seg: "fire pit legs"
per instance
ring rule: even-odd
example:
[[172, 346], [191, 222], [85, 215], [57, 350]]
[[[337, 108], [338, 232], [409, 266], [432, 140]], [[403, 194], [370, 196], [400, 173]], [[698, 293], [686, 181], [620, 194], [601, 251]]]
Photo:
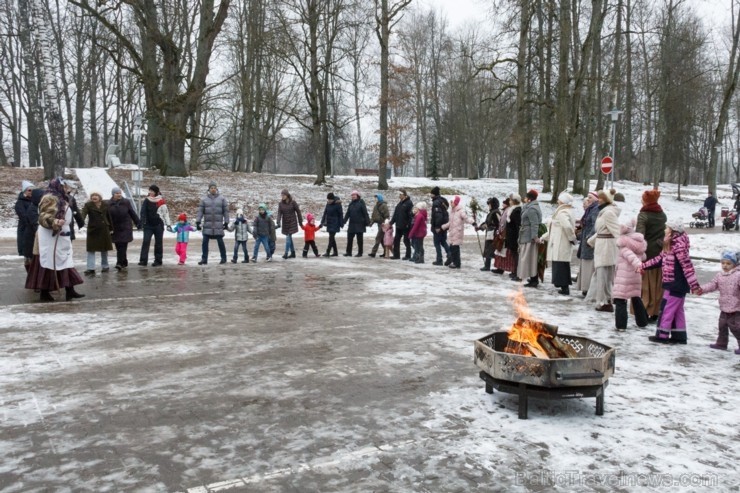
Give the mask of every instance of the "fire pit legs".
[[604, 390], [608, 384], [607, 380], [601, 385], [582, 386], [570, 387], [545, 387], [537, 386], [497, 379], [482, 370], [479, 377], [484, 380], [486, 393], [492, 394], [494, 388], [504, 393], [517, 394], [519, 398], [518, 405], [518, 419], [528, 419], [528, 398], [531, 397], [550, 400], [555, 399], [569, 399], [587, 397], [596, 397], [596, 415], [602, 416], [604, 412]]

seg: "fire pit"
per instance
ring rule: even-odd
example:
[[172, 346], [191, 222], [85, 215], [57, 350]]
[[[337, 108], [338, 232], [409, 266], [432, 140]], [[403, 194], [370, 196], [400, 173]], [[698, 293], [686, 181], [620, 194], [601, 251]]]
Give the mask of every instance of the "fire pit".
[[493, 393], [494, 388], [502, 392], [519, 395], [519, 419], [527, 419], [529, 396], [544, 399], [567, 399], [587, 397], [596, 397], [596, 415], [602, 415], [604, 408], [604, 390], [608, 384], [608, 379], [615, 371], [615, 352], [613, 348], [584, 337], [560, 334], [557, 327], [521, 316], [509, 331], [495, 332], [475, 341], [474, 362], [481, 369], [480, 376], [485, 382], [486, 393]]

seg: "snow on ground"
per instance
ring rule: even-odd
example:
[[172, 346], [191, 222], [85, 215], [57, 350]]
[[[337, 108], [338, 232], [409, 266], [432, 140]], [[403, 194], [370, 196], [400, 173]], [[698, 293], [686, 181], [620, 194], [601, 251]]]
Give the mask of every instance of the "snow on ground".
[[94, 192], [100, 193], [104, 200], [111, 199], [111, 191], [115, 186], [120, 188], [107, 172], [107, 168], [78, 168], [73, 170], [77, 177], [82, 188], [87, 196]]

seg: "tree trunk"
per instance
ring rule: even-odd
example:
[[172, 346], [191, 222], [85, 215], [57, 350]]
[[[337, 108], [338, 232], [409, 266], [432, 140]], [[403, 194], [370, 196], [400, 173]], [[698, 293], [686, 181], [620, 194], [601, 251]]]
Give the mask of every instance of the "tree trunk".
[[527, 190], [527, 152], [529, 135], [525, 135], [526, 123], [526, 93], [527, 85], [526, 74], [529, 31], [531, 23], [532, 11], [529, 0], [521, 0], [520, 5], [519, 42], [517, 54], [517, 82], [516, 105], [516, 122], [514, 126], [514, 138], [517, 160], [518, 189], [520, 196], [524, 196]]

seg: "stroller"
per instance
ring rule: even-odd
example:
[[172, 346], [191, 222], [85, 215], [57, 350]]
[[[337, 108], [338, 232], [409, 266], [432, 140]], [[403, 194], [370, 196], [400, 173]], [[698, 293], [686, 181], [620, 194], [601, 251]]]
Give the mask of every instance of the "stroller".
[[722, 227], [723, 231], [730, 231], [733, 229], [738, 230], [739, 228], [737, 219], [738, 215], [737, 210], [728, 210], [727, 214], [723, 218]]
[[707, 207], [701, 207], [698, 211], [692, 214], [693, 220], [689, 223], [689, 227], [694, 228], [707, 228], [709, 225], [709, 213]]

